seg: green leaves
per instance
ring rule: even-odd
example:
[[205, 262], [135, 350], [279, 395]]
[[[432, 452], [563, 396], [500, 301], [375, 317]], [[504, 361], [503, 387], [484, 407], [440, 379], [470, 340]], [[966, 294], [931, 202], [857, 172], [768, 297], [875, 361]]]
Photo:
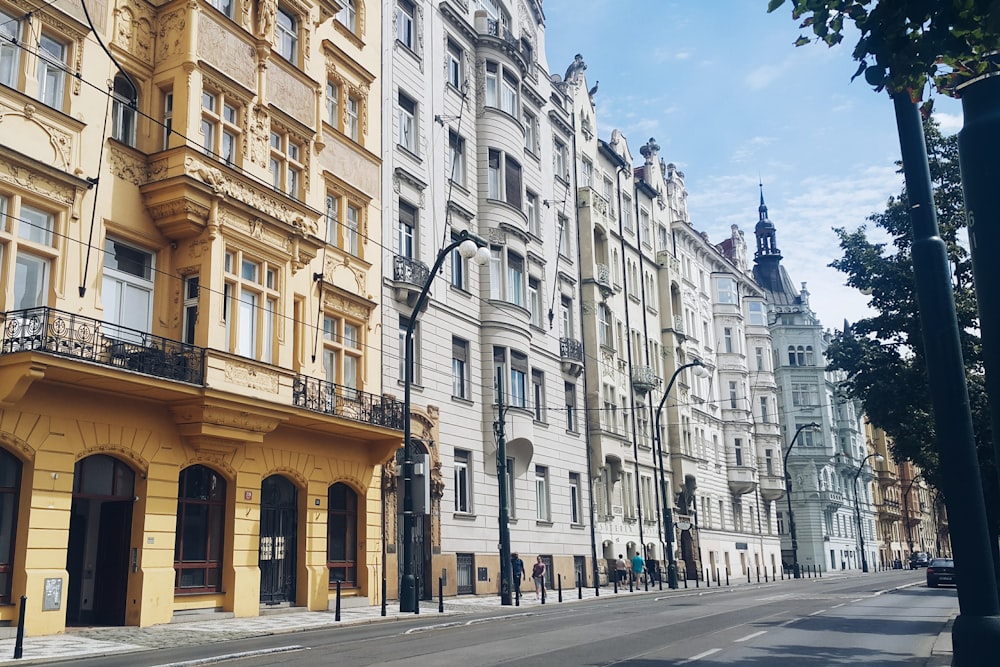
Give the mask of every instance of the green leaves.
[[783, 5], [785, 0], [769, 0], [767, 12], [770, 13], [781, 7]]

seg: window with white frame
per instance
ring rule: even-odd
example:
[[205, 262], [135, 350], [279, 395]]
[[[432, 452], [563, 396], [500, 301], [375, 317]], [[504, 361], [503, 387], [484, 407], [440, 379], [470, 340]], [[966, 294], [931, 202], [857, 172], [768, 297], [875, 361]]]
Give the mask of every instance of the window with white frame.
[[651, 227], [650, 214], [648, 210], [640, 206], [639, 215], [639, 228], [641, 241], [644, 246], [651, 247], [652, 245]]
[[278, 267], [245, 253], [241, 249], [227, 248], [224, 258], [224, 285], [223, 318], [230, 352], [271, 364], [275, 351], [279, 292], [278, 277]]
[[472, 477], [471, 472], [472, 456], [470, 451], [455, 448], [454, 453], [454, 490], [455, 498], [454, 511], [461, 513], [472, 513], [472, 498], [471, 489]]
[[665, 251], [669, 249], [669, 233], [666, 225], [658, 225], [658, 242], [657, 249], [661, 251]]
[[613, 432], [618, 430], [618, 419], [617, 404], [615, 400], [616, 393], [614, 385], [608, 384], [604, 384], [602, 392], [603, 404], [603, 408], [604, 428]]
[[21, 14], [15, 15], [0, 6], [0, 84], [13, 88], [18, 88], [20, 73], [19, 67], [21, 50], [19, 42], [22, 38], [22, 32], [27, 21], [21, 18]]
[[504, 347], [494, 346], [493, 355], [495, 374], [495, 382], [502, 385], [502, 392], [506, 404], [512, 407], [527, 408], [528, 372], [527, 355], [515, 350], [509, 350]]
[[602, 194], [605, 200], [610, 203], [613, 197], [613, 190], [614, 186], [612, 180], [607, 177], [603, 177], [603, 187]]
[[524, 130], [524, 148], [529, 152], [533, 154], [537, 153], [538, 122], [537, 117], [534, 113], [524, 110], [522, 116], [522, 122]]
[[417, 208], [404, 200], [400, 199], [398, 205], [399, 209], [397, 227], [397, 254], [408, 259], [415, 259], [417, 227]]
[[[469, 262], [466, 258], [462, 257], [458, 247], [451, 250], [451, 285], [462, 290], [468, 291], [469, 287]], [[451, 237], [453, 241], [457, 241], [459, 237], [457, 233], [453, 233]]]
[[335, 128], [341, 129], [341, 86], [338, 82], [328, 81], [325, 92], [326, 122]]
[[501, 84], [501, 93], [500, 106], [501, 110], [512, 116], [516, 119], [519, 118], [520, 107], [519, 94], [519, 81], [510, 69], [504, 68]]
[[65, 85], [68, 63], [69, 45], [63, 40], [43, 32], [38, 42], [37, 54], [38, 58], [38, 99], [43, 103], [51, 107], [62, 110], [65, 104]]
[[529, 276], [528, 283], [528, 306], [530, 314], [530, 324], [538, 328], [542, 328], [542, 313], [543, 309], [541, 291], [541, 282], [537, 277]]
[[456, 89], [461, 89], [464, 79], [464, 51], [459, 44], [449, 38], [447, 42], [446, 69], [447, 82]]
[[270, 136], [270, 150], [269, 167], [271, 174], [272, 185], [276, 189], [296, 199], [301, 199], [302, 193], [303, 156], [304, 150], [302, 144], [288, 132], [272, 129]]
[[521, 209], [523, 205], [522, 200], [522, 171], [520, 163], [510, 156], [502, 151], [490, 148], [488, 152], [487, 189], [487, 198], [504, 201], [512, 206]]
[[[226, 164], [232, 166], [236, 164], [238, 153], [239, 137], [241, 133], [238, 104], [221, 92], [216, 92], [205, 89], [202, 94], [201, 127], [203, 149], [206, 154], [217, 158]], [[279, 152], [284, 153], [284, 146], [279, 144]], [[283, 135], [278, 134], [279, 142], [285, 139]]]
[[731, 327], [724, 327], [723, 332], [724, 351], [727, 353], [734, 353], [733, 332]]
[[353, 321], [331, 314], [325, 314], [323, 321], [323, 362], [325, 379], [346, 389], [347, 398], [354, 398], [357, 390], [361, 388], [359, 374], [362, 363], [363, 350], [361, 338], [363, 328], [359, 322]]
[[717, 302], [723, 304], [734, 304], [738, 303], [738, 297], [736, 281], [730, 277], [719, 277], [716, 282], [717, 288]]
[[542, 370], [533, 368], [531, 371], [531, 401], [534, 420], [538, 422], [545, 422], [546, 405], [545, 398], [545, 387], [544, 374]]
[[104, 320], [114, 338], [136, 341], [141, 337], [140, 332], [149, 332], [151, 328], [153, 293], [153, 254], [131, 244], [109, 237], [105, 239], [102, 287], [102, 299], [104, 306]]
[[452, 342], [452, 396], [457, 398], [470, 399], [469, 341], [457, 337], [453, 337]]
[[761, 423], [770, 423], [769, 405], [769, 401], [768, 397], [760, 397]]
[[737, 382], [733, 381], [729, 381], [729, 388], [730, 408], [735, 410], [738, 406]]
[[513, 304], [524, 307], [525, 303], [524, 258], [512, 252], [507, 252], [507, 301]]
[[583, 525], [582, 487], [580, 474], [575, 472], [569, 472], [569, 493], [570, 515], [570, 524]]
[[635, 519], [637, 514], [636, 507], [636, 498], [633, 473], [629, 471], [625, 471], [622, 477], [621, 488], [623, 511], [624, 518], [629, 519]]
[[538, 195], [528, 190], [525, 195], [526, 209], [526, 213], [528, 220], [528, 232], [539, 238], [541, 237], [541, 228], [539, 204], [539, 199]]
[[465, 139], [456, 132], [449, 130], [448, 178], [456, 184], [465, 187], [466, 181]]
[[282, 58], [296, 65], [298, 60], [299, 22], [296, 16], [287, 8], [279, 4], [277, 10], [275, 30], [277, 52]]
[[755, 347], [755, 353], [756, 371], [762, 371], [766, 370], [764, 363], [765, 356], [763, 347]]
[[414, 4], [409, 0], [397, 0], [396, 7], [396, 40], [404, 46], [412, 51], [415, 45], [414, 41], [415, 37], [414, 23], [415, 9]]
[[477, 0], [477, 7], [486, 12], [488, 25], [489, 34], [496, 36], [505, 36], [509, 31], [510, 18], [508, 13], [499, 0]]
[[652, 479], [649, 475], [640, 475], [640, 484], [643, 507], [648, 508], [648, 512], [652, 513], [652, 508], [655, 508]]
[[342, 25], [347, 28], [349, 32], [356, 34], [358, 29], [357, 22], [357, 7], [356, 0], [340, 0], [342, 7], [337, 16], [337, 21]]
[[759, 326], [766, 326], [767, 324], [766, 307], [763, 301], [748, 301], [748, 321], [750, 325]]
[[550, 520], [549, 494], [548, 471], [548, 467], [535, 465], [535, 475], [536, 507], [537, 511], [536, 518], [540, 521], [546, 522]]
[[573, 324], [572, 307], [572, 299], [564, 295], [560, 297], [560, 316], [561, 330], [564, 338], [573, 339], [575, 332]]
[[[14, 267], [7, 266], [3, 269], [7, 276], [13, 275], [13, 300], [6, 310], [20, 310], [49, 305], [49, 283], [52, 263], [58, 254], [54, 243], [56, 222], [56, 216], [52, 213], [22, 202], [21, 197], [6, 197], [0, 194], [0, 260], [10, 261], [9, 257], [14, 257]], [[9, 234], [15, 230], [17, 234]]]
[[629, 233], [634, 233], [634, 225], [632, 213], [633, 207], [632, 198], [627, 194], [623, 194], [621, 208], [622, 221], [624, 230]]
[[169, 147], [170, 136], [172, 132], [173, 98], [173, 94], [171, 90], [167, 90], [162, 93], [163, 97], [162, 114], [163, 139], [161, 148], [166, 151]]
[[571, 432], [576, 432], [578, 427], [577, 422], [577, 395], [576, 384], [573, 382], [565, 382], [564, 392], [565, 396], [566, 429]]
[[229, 18], [233, 18], [233, 11], [234, 5], [233, 0], [209, 0], [209, 4]]
[[589, 158], [583, 157], [581, 164], [580, 183], [580, 187], [591, 187], [593, 179], [593, 163]]
[[198, 318], [200, 291], [200, 280], [198, 274], [190, 274], [183, 277], [183, 303], [182, 342], [193, 345], [196, 344], [196, 329]]
[[613, 344], [611, 328], [611, 321], [612, 317], [610, 309], [607, 304], [601, 302], [598, 306], [599, 340], [600, 345], [610, 348]]
[[112, 134], [113, 138], [129, 146], [134, 147], [136, 140], [136, 128], [138, 112], [137, 107], [138, 92], [127, 77], [120, 73], [113, 80]]
[[417, 149], [416, 113], [417, 109], [416, 102], [402, 93], [398, 94], [398, 127], [399, 135], [398, 144], [412, 153], [416, 154]]
[[348, 197], [339, 193], [330, 191], [326, 197], [327, 231], [327, 242], [353, 255], [360, 257], [360, 230], [362, 211], [362, 205]]
[[814, 438], [814, 434], [812, 429], [808, 428], [808, 424], [796, 424], [795, 426], [799, 433], [799, 444], [806, 447], [811, 447], [818, 444]]
[[501, 300], [523, 307], [530, 307], [526, 300], [526, 291], [525, 264], [522, 256], [508, 249], [504, 246], [491, 246], [490, 269], [490, 298]]
[[565, 215], [559, 214], [557, 221], [557, 225], [559, 232], [559, 254], [567, 258], [571, 257], [571, 232], [569, 229], [569, 220]]
[[568, 162], [566, 143], [555, 139], [553, 147], [553, 167], [555, 177], [565, 181], [568, 180], [568, 170], [567, 166]]

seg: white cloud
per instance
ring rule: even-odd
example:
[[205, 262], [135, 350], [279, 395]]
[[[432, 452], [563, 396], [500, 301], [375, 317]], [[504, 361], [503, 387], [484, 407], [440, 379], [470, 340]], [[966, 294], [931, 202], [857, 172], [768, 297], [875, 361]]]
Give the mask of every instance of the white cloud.
[[939, 122], [941, 132], [946, 135], [951, 135], [961, 130], [964, 124], [963, 117], [959, 114], [955, 114], [940, 112], [935, 112], [932, 117]]
[[754, 91], [761, 90], [769, 86], [780, 77], [785, 68], [784, 66], [764, 65], [750, 71], [745, 78], [745, 83], [749, 89]]
[[690, 52], [682, 51], [675, 54], [674, 57], [677, 60], [688, 60], [691, 56]]
[[751, 160], [761, 149], [776, 141], [773, 137], [755, 136], [737, 147], [733, 152], [731, 158], [732, 162], [743, 162]]

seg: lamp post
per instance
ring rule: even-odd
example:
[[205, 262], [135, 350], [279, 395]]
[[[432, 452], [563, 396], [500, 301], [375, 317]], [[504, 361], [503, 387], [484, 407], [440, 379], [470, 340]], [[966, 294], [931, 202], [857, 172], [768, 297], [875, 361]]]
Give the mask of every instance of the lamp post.
[[661, 496], [663, 505], [663, 520], [665, 539], [665, 549], [668, 558], [667, 575], [669, 588], [674, 589], [678, 588], [677, 567], [673, 547], [673, 537], [674, 529], [670, 499], [668, 498], [663, 459], [663, 452], [661, 439], [660, 422], [661, 412], [672, 387], [680, 373], [687, 368], [693, 368], [695, 374], [699, 377], [707, 377], [709, 372], [700, 359], [694, 359], [692, 362], [679, 366], [674, 372], [662, 396], [657, 408], [654, 419], [654, 433], [657, 449]]
[[473, 259], [481, 266], [489, 261], [489, 251], [487, 242], [464, 229], [450, 244], [441, 249], [416, 301], [406, 327], [404, 342], [404, 402], [403, 409], [404, 431], [404, 459], [402, 467], [403, 483], [403, 515], [402, 520], [403, 534], [402, 541], [403, 573], [400, 584], [399, 595], [400, 612], [412, 612], [416, 610], [416, 598], [413, 545], [413, 503], [414, 497], [413, 482], [414, 466], [411, 433], [411, 387], [413, 380], [413, 356], [412, 341], [416, 322], [427, 300], [431, 284], [446, 258], [456, 248], [463, 259]]
[[908, 558], [912, 557], [913, 551], [913, 542], [910, 523], [910, 515], [908, 497], [914, 483], [920, 477], [919, 473], [910, 479], [903, 493], [904, 513], [904, 519], [906, 531], [906, 536], [908, 548]]
[[861, 461], [855, 474], [853, 480], [855, 495], [855, 512], [862, 566], [862, 571], [865, 573], [869, 572], [869, 568], [865, 551], [864, 539], [861, 520], [858, 480], [863, 469], [868, 460], [873, 458], [878, 462], [884, 461], [884, 457], [880, 454], [876, 452], [868, 455]]
[[790, 494], [791, 494], [791, 478], [788, 468], [788, 457], [801, 432], [807, 429], [814, 431], [820, 428], [819, 424], [813, 422], [801, 425], [797, 429], [788, 447], [783, 454], [783, 469], [786, 481], [786, 496], [789, 519], [789, 530], [791, 543], [793, 562], [792, 572], [794, 578], [801, 578], [801, 571], [797, 555], [797, 538]]

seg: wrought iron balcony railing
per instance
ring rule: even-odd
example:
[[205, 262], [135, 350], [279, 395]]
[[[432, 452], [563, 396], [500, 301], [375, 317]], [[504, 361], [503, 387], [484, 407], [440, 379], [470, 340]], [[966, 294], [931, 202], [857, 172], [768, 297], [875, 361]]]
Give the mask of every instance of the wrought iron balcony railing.
[[582, 363], [584, 362], [584, 354], [583, 343], [578, 340], [567, 338], [560, 338], [560, 358], [566, 359]]
[[45, 307], [29, 309], [2, 313], [2, 340], [0, 344], [0, 354], [32, 351], [79, 359], [105, 366], [120, 368], [158, 377], [200, 385], [204, 385], [205, 349], [140, 331]]
[[636, 391], [644, 394], [649, 392], [656, 388], [660, 385], [660, 379], [656, 374], [654, 369], [650, 366], [641, 365], [633, 368], [632, 377], [632, 384]]
[[426, 284], [430, 274], [430, 269], [425, 263], [415, 259], [397, 255], [394, 258], [394, 268], [393, 279], [398, 282], [402, 282], [409, 283], [421, 289]]
[[403, 402], [336, 384], [325, 380], [301, 375], [296, 375], [293, 386], [293, 400], [295, 405], [314, 411], [370, 424], [399, 430], [403, 429]]

